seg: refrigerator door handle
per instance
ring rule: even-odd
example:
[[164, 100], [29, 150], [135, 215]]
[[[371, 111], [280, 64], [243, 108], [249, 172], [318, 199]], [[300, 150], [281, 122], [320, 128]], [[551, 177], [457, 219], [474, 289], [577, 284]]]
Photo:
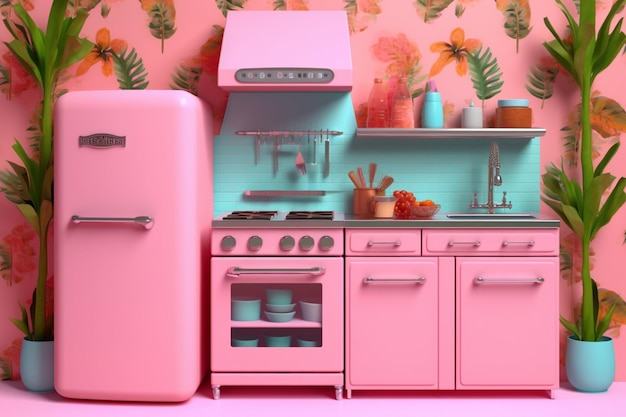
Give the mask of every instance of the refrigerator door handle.
[[76, 224], [83, 223], [131, 223], [138, 224], [142, 226], [147, 230], [151, 229], [154, 225], [154, 220], [149, 216], [141, 216], [126, 218], [104, 217], [84, 217], [76, 215], [71, 216], [71, 221]]

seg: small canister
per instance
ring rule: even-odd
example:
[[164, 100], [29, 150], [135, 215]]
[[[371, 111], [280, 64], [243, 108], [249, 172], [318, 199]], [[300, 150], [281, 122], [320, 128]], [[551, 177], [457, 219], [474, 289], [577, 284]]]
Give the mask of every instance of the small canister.
[[532, 127], [532, 110], [529, 106], [529, 101], [526, 99], [508, 99], [506, 100], [498, 100], [498, 107], [496, 110], [495, 128], [528, 128]]
[[462, 109], [462, 128], [483, 128], [483, 113], [481, 107], [475, 107], [473, 101], [470, 101], [469, 105], [470, 106]]

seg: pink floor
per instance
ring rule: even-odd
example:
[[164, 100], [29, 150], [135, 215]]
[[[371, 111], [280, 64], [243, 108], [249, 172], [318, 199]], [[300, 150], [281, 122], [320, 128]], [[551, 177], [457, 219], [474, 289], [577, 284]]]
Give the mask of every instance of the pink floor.
[[608, 392], [599, 394], [584, 394], [572, 391], [566, 384], [555, 393], [555, 399], [551, 400], [541, 392], [500, 394], [490, 393], [362, 392], [354, 391], [352, 399], [335, 400], [333, 389], [323, 387], [258, 388], [246, 387], [223, 387], [221, 400], [212, 400], [209, 384], [203, 384], [193, 398], [183, 404], [153, 404], [115, 403], [67, 400], [54, 393], [39, 394], [26, 391], [20, 382], [14, 381], [0, 382], [0, 415], [4, 417], [85, 417], [136, 416], [155, 417], [168, 416], [185, 417], [192, 416], [215, 417], [309, 417], [369, 417], [440, 416], [523, 417], [583, 417], [623, 415], [623, 411], [626, 407], [626, 382], [614, 383]]

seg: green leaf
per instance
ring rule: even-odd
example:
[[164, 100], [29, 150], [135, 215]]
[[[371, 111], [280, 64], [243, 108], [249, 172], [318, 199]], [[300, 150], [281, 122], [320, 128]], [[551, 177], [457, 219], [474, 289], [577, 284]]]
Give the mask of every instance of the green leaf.
[[589, 216], [592, 218], [586, 220], [590, 221], [596, 217], [598, 212], [603, 194], [611, 185], [615, 179], [615, 177], [609, 173], [604, 173], [592, 178], [590, 189], [585, 194], [585, 198], [582, 199], [584, 206], [584, 213]]
[[32, 227], [36, 231], [38, 235], [40, 234], [39, 221], [39, 217], [33, 206], [29, 204], [17, 204], [16, 206], [23, 216]]
[[216, 0], [216, 4], [219, 10], [222, 12], [223, 16], [226, 16], [228, 11], [231, 10], [243, 9], [244, 5], [246, 4], [248, 0]]
[[40, 73], [39, 68], [29, 53], [26, 47], [23, 43], [18, 40], [14, 40], [10, 42], [5, 42], [5, 44], [10, 51], [24, 69], [41, 85], [43, 85], [43, 75]]
[[439, 18], [441, 14], [454, 0], [417, 0], [414, 4], [417, 10], [418, 15], [424, 19], [422, 20], [426, 23]]
[[467, 53], [467, 60], [471, 78], [477, 97], [483, 101], [493, 97], [501, 92], [501, 88], [504, 83], [501, 79], [503, 74], [498, 65], [497, 59], [493, 57], [489, 47], [482, 54], [482, 47], [474, 53]]
[[590, 239], [593, 239], [599, 230], [610, 222], [615, 213], [626, 203], [626, 194], [624, 190], [626, 186], [626, 178], [620, 178], [600, 209], [593, 221], [590, 235]]
[[537, 65], [530, 68], [530, 72], [527, 76], [528, 83], [526, 86], [527, 91], [533, 96], [541, 100], [542, 100], [542, 107], [545, 100], [551, 98], [554, 92], [554, 85], [558, 72], [558, 68], [549, 68], [542, 65]]
[[161, 52], [164, 52], [164, 40], [172, 37], [176, 31], [174, 19], [175, 13], [173, 4], [169, 5], [165, 3], [156, 2], [148, 13], [151, 20], [149, 24], [149, 28], [152, 35], [156, 38], [161, 39]]
[[44, 33], [36, 24], [25, 9], [21, 3], [16, 3], [12, 5], [14, 10], [20, 20], [25, 26], [30, 38], [30, 42], [31, 58], [39, 64], [43, 64], [45, 57], [45, 48]]
[[124, 50], [119, 56], [114, 54], [113, 55], [115, 71], [117, 79], [120, 89], [146, 89], [149, 83], [146, 79], [147, 75], [141, 58], [138, 57], [134, 47], [127, 55], [127, 50]]
[[607, 331], [610, 325], [614, 311], [616, 307], [616, 304], [612, 304], [607, 311], [605, 315], [598, 323], [596, 328], [595, 341], [600, 341], [605, 332]]
[[21, 319], [10, 318], [10, 321], [21, 331], [22, 331], [29, 340], [32, 340], [32, 332], [30, 328], [27, 311], [20, 303], [18, 303], [20, 308], [21, 314]]
[[171, 75], [172, 84], [170, 84], [170, 88], [176, 90], [181, 90], [189, 92], [197, 96], [199, 92], [198, 89], [199, 80], [202, 73], [202, 68], [199, 66], [190, 66], [183, 63], [179, 67], [175, 68], [175, 74]]
[[581, 339], [581, 335], [579, 330], [575, 324], [567, 320], [561, 316], [560, 319], [561, 324], [569, 331], [574, 335], [580, 340]]
[[577, 210], [573, 207], [569, 205], [562, 205], [564, 215], [567, 219], [568, 225], [576, 235], [580, 238], [583, 236], [584, 230], [584, 225], [582, 220]]
[[608, 164], [614, 156], [618, 150], [620, 146], [620, 142], [617, 142], [607, 150], [605, 154], [600, 162], [596, 167], [594, 172], [594, 176], [597, 176], [603, 173], [604, 170]]

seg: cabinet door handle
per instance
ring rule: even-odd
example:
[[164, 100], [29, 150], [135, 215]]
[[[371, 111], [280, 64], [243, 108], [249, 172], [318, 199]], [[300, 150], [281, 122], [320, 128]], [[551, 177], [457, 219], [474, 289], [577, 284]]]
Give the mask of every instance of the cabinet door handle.
[[401, 245], [401, 241], [382, 241], [378, 242], [369, 240], [371, 241], [368, 241], [367, 246], [369, 247], [377, 245], [388, 245], [399, 246]]
[[225, 275], [232, 278], [237, 278], [243, 275], [279, 274], [295, 274], [313, 276], [318, 276], [325, 273], [325, 267], [299, 268], [252, 268], [230, 267]]
[[105, 217], [84, 217], [76, 215], [71, 216], [71, 221], [76, 224], [83, 223], [132, 223], [137, 224], [143, 226], [146, 230], [150, 230], [154, 225], [154, 219], [149, 216], [140, 216], [127, 218]]
[[364, 284], [369, 284], [379, 282], [386, 283], [390, 282], [411, 283], [424, 284], [427, 278], [423, 277], [406, 279], [402, 279], [398, 278], [399, 279], [392, 278], [388, 279], [382, 278], [374, 278], [368, 276], [363, 279]]
[[525, 241], [508, 241], [506, 240], [502, 242], [502, 246], [506, 246], [514, 244], [517, 244], [530, 246], [534, 246], [535, 242], [533, 240]]
[[478, 239], [477, 241], [450, 241], [448, 242], [448, 246], [463, 245], [481, 246], [481, 242]]
[[478, 285], [496, 283], [494, 284], [503, 283], [505, 284], [510, 283], [533, 284], [541, 284], [546, 280], [542, 277], [530, 278], [486, 278], [478, 276], [474, 280], [474, 284]]

